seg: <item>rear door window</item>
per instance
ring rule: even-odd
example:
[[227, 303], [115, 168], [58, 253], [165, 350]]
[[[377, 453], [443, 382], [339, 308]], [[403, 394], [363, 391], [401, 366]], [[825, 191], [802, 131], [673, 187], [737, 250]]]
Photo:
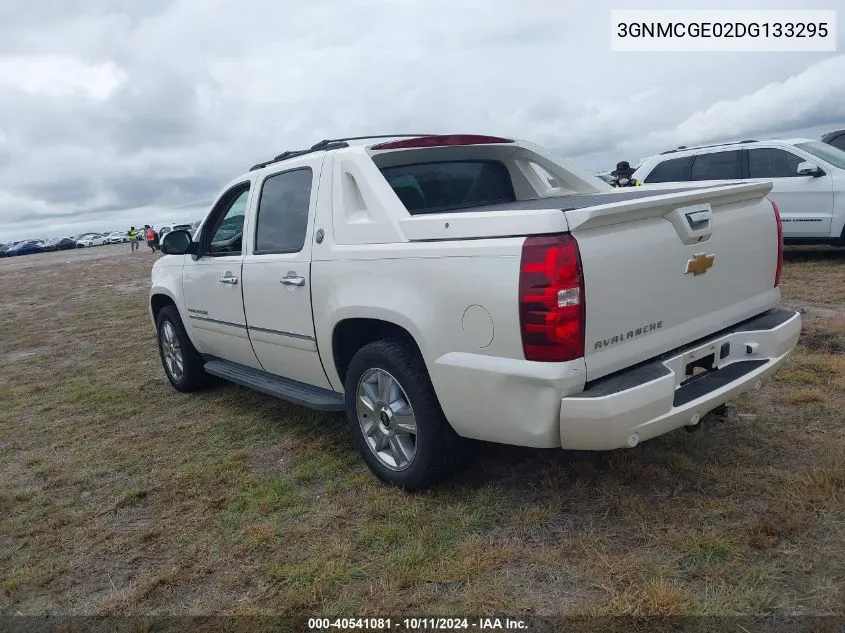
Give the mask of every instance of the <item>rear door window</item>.
[[445, 161], [392, 166], [380, 170], [394, 191], [411, 214], [437, 212], [484, 205], [515, 201], [515, 195], [510, 175], [504, 164], [498, 161]]
[[259, 203], [255, 249], [255, 254], [278, 253], [298, 253], [304, 246], [309, 216], [313, 174], [312, 170], [306, 167], [269, 176], [264, 182]]
[[697, 155], [693, 161], [691, 178], [693, 181], [742, 179], [741, 149], [732, 151], [715, 152]]
[[693, 158], [692, 156], [665, 160], [658, 164], [648, 175], [643, 182], [647, 183], [682, 182], [690, 181], [690, 170]]

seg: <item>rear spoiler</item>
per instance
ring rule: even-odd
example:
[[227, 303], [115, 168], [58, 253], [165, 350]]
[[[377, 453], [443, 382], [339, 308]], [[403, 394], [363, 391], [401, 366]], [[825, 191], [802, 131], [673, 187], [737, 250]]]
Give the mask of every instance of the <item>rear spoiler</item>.
[[577, 196], [565, 196], [510, 203], [502, 203], [459, 212], [427, 213], [400, 219], [398, 224], [409, 241], [462, 240], [552, 234], [611, 225], [623, 222], [663, 216], [680, 207], [707, 202], [713, 207], [762, 198], [771, 191], [772, 182], [753, 182], [701, 187], [683, 191], [674, 190], [670, 193], [650, 192], [641, 187]]
[[[765, 197], [771, 190], [773, 185], [771, 181], [760, 182], [740, 183], [693, 189], [689, 191], [676, 192], [663, 194], [657, 193], [653, 196], [640, 196], [627, 200], [616, 200], [610, 203], [574, 209], [564, 209], [570, 230], [589, 229], [616, 224], [622, 221], [633, 221], [662, 216], [676, 208], [696, 203], [709, 203], [713, 206], [721, 206]], [[605, 194], [595, 194], [596, 199]], [[630, 190], [643, 191], [638, 187]]]

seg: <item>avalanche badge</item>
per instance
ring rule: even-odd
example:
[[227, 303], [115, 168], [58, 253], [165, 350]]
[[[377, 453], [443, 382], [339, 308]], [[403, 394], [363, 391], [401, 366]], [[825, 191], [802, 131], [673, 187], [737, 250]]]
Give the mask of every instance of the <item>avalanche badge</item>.
[[713, 265], [715, 257], [714, 253], [709, 255], [703, 253], [699, 253], [687, 261], [685, 274], [693, 273], [696, 276], [706, 273]]

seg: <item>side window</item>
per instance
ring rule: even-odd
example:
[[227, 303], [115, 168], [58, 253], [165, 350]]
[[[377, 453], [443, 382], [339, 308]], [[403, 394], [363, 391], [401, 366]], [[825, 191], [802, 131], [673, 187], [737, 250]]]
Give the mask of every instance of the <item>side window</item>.
[[648, 175], [643, 182], [647, 183], [682, 182], [690, 180], [690, 168], [692, 161], [692, 156], [665, 160], [658, 164]]
[[797, 168], [804, 159], [794, 154], [780, 149], [768, 148], [748, 149], [748, 165], [750, 178], [775, 178], [798, 177]]
[[242, 236], [249, 191], [249, 183], [244, 183], [231, 189], [223, 195], [212, 212], [208, 228], [202, 237], [202, 249], [205, 254], [214, 255], [240, 255], [242, 251]]
[[831, 140], [830, 144], [838, 149], [845, 151], [845, 134], [840, 134], [840, 135]]
[[295, 253], [300, 251], [304, 245], [309, 216], [313, 174], [311, 168], [302, 168], [270, 176], [264, 181], [259, 202], [255, 247], [255, 254], [270, 253]]
[[742, 175], [740, 150], [716, 152], [696, 156], [692, 166], [691, 180], [695, 181], [710, 180], [722, 180], [741, 179]]

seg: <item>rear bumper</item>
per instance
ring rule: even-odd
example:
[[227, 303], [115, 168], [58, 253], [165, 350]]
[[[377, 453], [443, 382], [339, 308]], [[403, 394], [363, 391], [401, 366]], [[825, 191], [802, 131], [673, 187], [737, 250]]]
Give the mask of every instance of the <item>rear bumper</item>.
[[[775, 310], [667, 357], [595, 382], [579, 394], [561, 399], [560, 435], [562, 448], [580, 450], [608, 450], [635, 446], [639, 443], [683, 426], [694, 426], [707, 413], [742, 393], [759, 388], [761, 381], [773, 374], [786, 359], [797, 343], [801, 328], [800, 313], [789, 311]], [[714, 353], [717, 370], [683, 384], [687, 364]]]

